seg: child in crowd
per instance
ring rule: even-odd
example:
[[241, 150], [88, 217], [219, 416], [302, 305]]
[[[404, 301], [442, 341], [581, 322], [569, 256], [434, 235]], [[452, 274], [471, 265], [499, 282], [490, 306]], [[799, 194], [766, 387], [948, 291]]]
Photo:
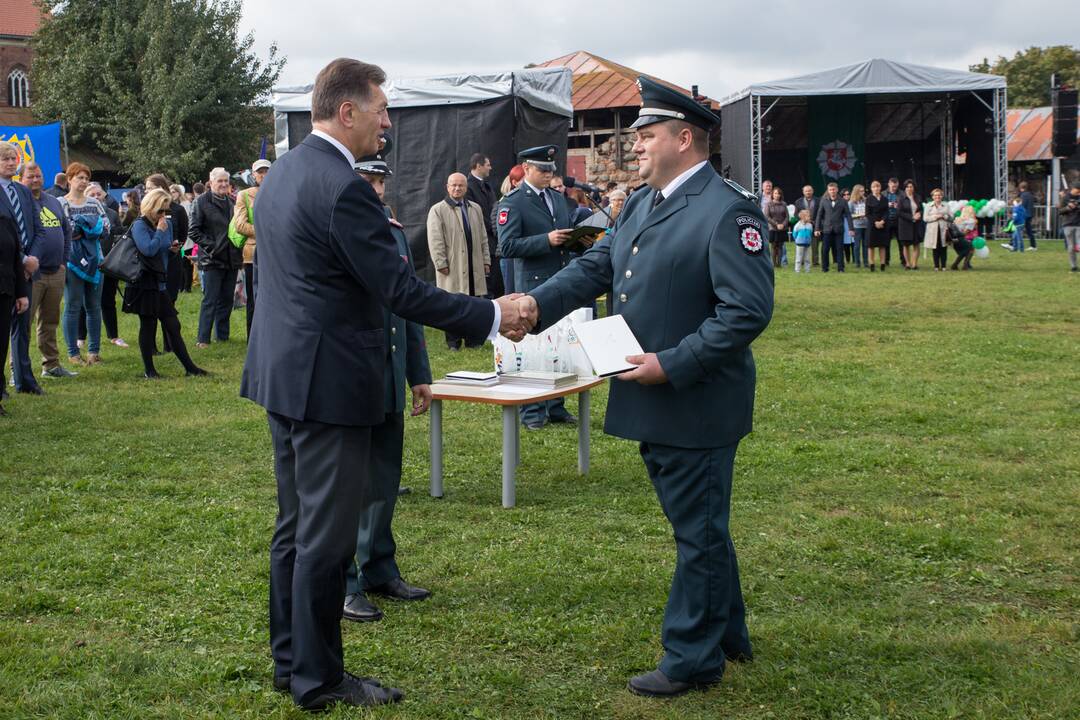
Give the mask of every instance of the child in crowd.
[[968, 205], [962, 208], [960, 217], [955, 224], [964, 235], [952, 243], [957, 256], [950, 269], [958, 270], [959, 263], [963, 260], [963, 270], [971, 270], [971, 259], [974, 253], [973, 241], [978, 235], [978, 223], [974, 207]]
[[1013, 198], [1012, 214], [1011, 218], [1013, 227], [1013, 236], [1011, 245], [1002, 243], [1001, 245], [1012, 252], [1023, 252], [1023, 231], [1026, 223], [1027, 217], [1026, 211], [1019, 196]]
[[799, 212], [799, 220], [795, 225], [792, 233], [796, 248], [795, 272], [810, 272], [811, 264], [810, 249], [813, 232], [813, 227], [809, 210], [804, 209]]

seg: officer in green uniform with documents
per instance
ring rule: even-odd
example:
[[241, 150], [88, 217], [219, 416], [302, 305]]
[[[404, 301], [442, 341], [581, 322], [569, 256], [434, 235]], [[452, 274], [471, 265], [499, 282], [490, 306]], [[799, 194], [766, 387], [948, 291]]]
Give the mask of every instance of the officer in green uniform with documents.
[[755, 387], [755, 364], [749, 347], [768, 325], [773, 311], [773, 269], [765, 248], [766, 224], [754, 195], [719, 176], [709, 164], [709, 132], [720, 119], [689, 97], [643, 77], [638, 80], [643, 105], [634, 125], [641, 178], [650, 186], [632, 194], [610, 235], [519, 301], [537, 318], [536, 333], [613, 287], [613, 312], [621, 314], [645, 352], [627, 358], [635, 368], [613, 380], [605, 424], [606, 433], [636, 441], [662, 508], [674, 530], [678, 558], [662, 628], [663, 657], [656, 669], [630, 679], [629, 688], [637, 694], [666, 697], [719, 682], [727, 660], [745, 660], [752, 656], [734, 546], [728, 528], [734, 461], [738, 443], [751, 429]]

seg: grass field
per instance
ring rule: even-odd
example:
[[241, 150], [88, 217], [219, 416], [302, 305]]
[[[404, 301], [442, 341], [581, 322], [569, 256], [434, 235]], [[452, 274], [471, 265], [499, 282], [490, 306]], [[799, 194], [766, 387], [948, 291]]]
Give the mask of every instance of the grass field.
[[[780, 274], [774, 323], [755, 345], [759, 374], [755, 431], [740, 445], [731, 514], [757, 661], [729, 668], [720, 686], [669, 702], [637, 698], [624, 689], [628, 676], [653, 668], [660, 655], [659, 630], [675, 555], [671, 536], [634, 445], [601, 434], [607, 389], [593, 393], [593, 468], [585, 478], [575, 474], [576, 431], [559, 426], [524, 435], [516, 509], [500, 508], [498, 410], [453, 404], [446, 407], [446, 498], [427, 496], [427, 418], [407, 421], [404, 483], [415, 491], [399, 503], [395, 526], [404, 576], [435, 591], [430, 602], [382, 605], [387, 616], [380, 624], [344, 624], [347, 667], [404, 688], [405, 702], [370, 713], [337, 709], [330, 717], [459, 718], [1076, 718], [1080, 712], [1080, 276], [1069, 272], [1060, 241], [1043, 241], [1039, 252], [1012, 256], [993, 245], [992, 258], [968, 272]], [[78, 379], [46, 382], [47, 397], [14, 396], [0, 431], [0, 718], [289, 718], [303, 715], [271, 688], [267, 622], [268, 544], [276, 508], [268, 433], [261, 409], [237, 396], [244, 349], [242, 311], [233, 315], [233, 341], [193, 353], [214, 376], [186, 380], [173, 357], [158, 359], [165, 382], [143, 381], [137, 350], [104, 349], [105, 366], [82, 370]], [[428, 331], [434, 373], [489, 365], [489, 352], [448, 353], [439, 333]], [[186, 339], [193, 342], [198, 293], [180, 301]], [[121, 334], [135, 344], [135, 324], [124, 315]]]

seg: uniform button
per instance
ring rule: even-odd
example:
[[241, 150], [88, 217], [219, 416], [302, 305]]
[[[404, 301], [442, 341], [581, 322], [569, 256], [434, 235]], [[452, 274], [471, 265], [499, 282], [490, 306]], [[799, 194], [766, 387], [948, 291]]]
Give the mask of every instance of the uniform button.
[[391, 329], [391, 333], [394, 334], [396, 334], [396, 327], [392, 327]]
[[625, 277], [629, 279], [630, 278], [632, 277], [632, 272], [631, 270], [627, 270], [625, 273]]
[[624, 302], [623, 303], [627, 302], [628, 298], [628, 297], [625, 293], [621, 293], [619, 297], [620, 302]]
[[534, 275], [534, 280], [539, 280], [539, 277]]
[[391, 347], [391, 351], [394, 352], [396, 352], [396, 345], [392, 345]]
[[634, 255], [638, 254], [639, 249], [638, 246], [634, 245], [632, 249], [632, 254]]

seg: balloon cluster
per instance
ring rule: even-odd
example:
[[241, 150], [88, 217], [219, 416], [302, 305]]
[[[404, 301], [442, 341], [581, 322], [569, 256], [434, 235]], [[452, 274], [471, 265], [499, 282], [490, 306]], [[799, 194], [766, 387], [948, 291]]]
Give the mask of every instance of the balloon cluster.
[[[995, 199], [981, 199], [979, 200], [952, 200], [945, 203], [949, 210], [955, 217], [959, 217], [963, 208], [969, 206], [973, 207], [977, 218], [991, 218], [1003, 212], [1007, 206], [1006, 201]], [[924, 208], [929, 206], [930, 202], [924, 203]]]

